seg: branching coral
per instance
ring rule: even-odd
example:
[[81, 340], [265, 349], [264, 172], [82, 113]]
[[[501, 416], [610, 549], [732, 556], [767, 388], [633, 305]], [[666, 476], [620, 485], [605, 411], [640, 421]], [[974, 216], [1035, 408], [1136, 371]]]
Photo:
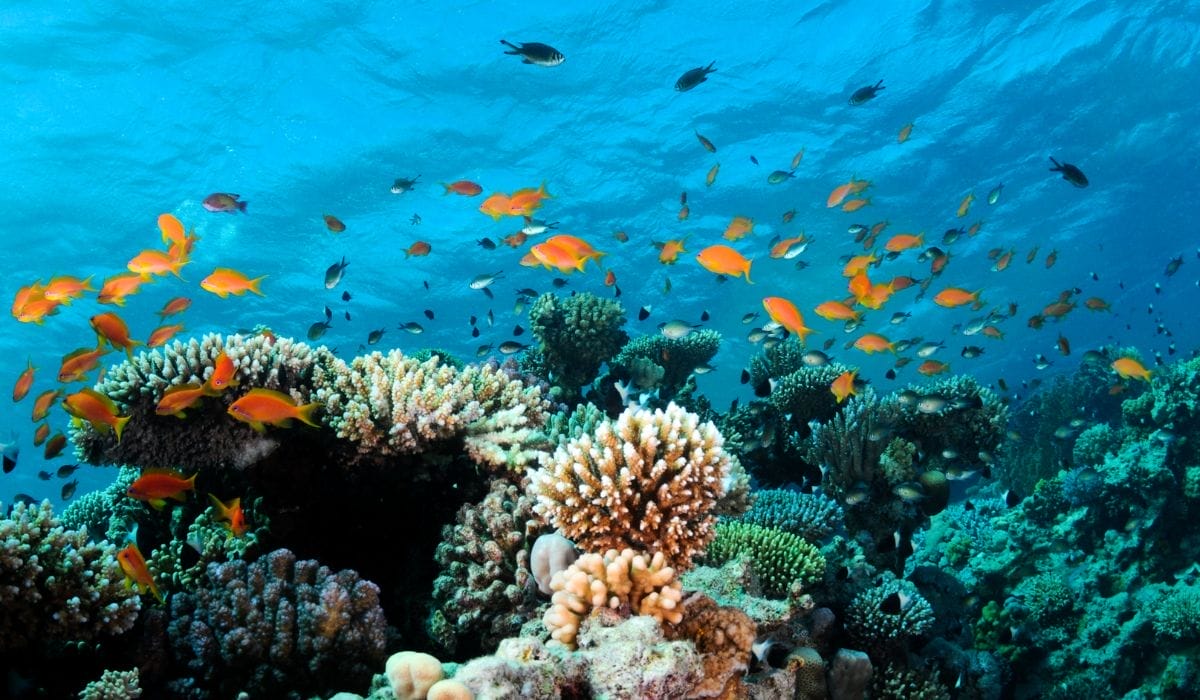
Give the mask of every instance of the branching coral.
[[531, 488], [538, 501], [534, 510], [585, 551], [632, 548], [664, 554], [675, 568], [686, 569], [713, 537], [714, 507], [729, 485], [730, 459], [722, 448], [722, 438], [711, 423], [701, 424], [697, 417], [671, 404], [664, 410], [626, 409], [615, 422], [602, 422], [592, 434], [582, 435], [557, 448], [544, 468], [531, 472]]
[[570, 647], [574, 646], [581, 621], [594, 609], [606, 607], [613, 609], [626, 609], [632, 614], [653, 617], [661, 622], [677, 623], [683, 618], [680, 605], [683, 595], [675, 570], [669, 566], [661, 553], [653, 555], [626, 549], [620, 552], [610, 550], [604, 554], [584, 554], [565, 570], [554, 574], [550, 586], [553, 591], [550, 608], [545, 613], [543, 621], [554, 639]]
[[545, 293], [539, 296], [529, 310], [530, 330], [540, 343], [539, 350], [550, 374], [547, 378], [572, 393], [594, 379], [601, 365], [616, 355], [628, 340], [628, 334], [621, 328], [626, 321], [623, 306], [618, 301], [600, 298], [591, 293], [583, 292], [564, 299], [552, 293]]
[[539, 386], [526, 384], [517, 374], [493, 363], [469, 366], [461, 371], [442, 363], [437, 355], [422, 363], [395, 350], [385, 355], [378, 352], [356, 358], [348, 364], [338, 360], [313, 372], [314, 397], [324, 405], [324, 420], [340, 437], [356, 443], [359, 455], [373, 457], [420, 452], [433, 442], [463, 437], [468, 454], [479, 463], [496, 468], [525, 466], [535, 460], [539, 452], [533, 447], [538, 429], [546, 423], [549, 406]]
[[682, 388], [688, 376], [698, 367], [710, 362], [719, 349], [722, 336], [715, 330], [703, 329], [692, 332], [681, 338], [669, 338], [660, 334], [639, 336], [628, 342], [610, 364], [623, 368], [627, 374], [632, 372], [637, 359], [645, 359], [663, 368], [662, 385], [665, 394], [670, 395]]
[[843, 525], [844, 512], [838, 503], [824, 494], [810, 493], [779, 489], [766, 489], [754, 492], [755, 498], [753, 506], [739, 518], [741, 522], [790, 532], [810, 542], [818, 542]]
[[86, 530], [65, 529], [54, 515], [49, 502], [45, 501], [40, 505], [15, 504], [9, 517], [0, 519], [0, 618], [0, 651], [10, 652], [43, 643], [85, 641], [104, 635], [119, 635], [132, 628], [141, 606], [137, 594], [123, 585], [125, 578], [116, 559], [117, 548], [108, 543], [90, 544]]
[[134, 668], [128, 671], [105, 670], [98, 680], [90, 682], [80, 693], [80, 700], [135, 700], [141, 697], [142, 693], [140, 686], [138, 669]]
[[516, 634], [523, 623], [534, 617], [539, 602], [532, 595], [529, 549], [540, 528], [534, 517], [532, 500], [517, 486], [503, 479], [495, 479], [487, 496], [479, 504], [462, 506], [457, 515], [457, 524], [443, 527], [443, 542], [436, 548], [435, 559], [442, 569], [433, 586], [434, 611], [430, 623], [431, 635], [448, 650], [455, 653], [462, 647], [471, 652], [493, 648], [501, 639]]
[[849, 369], [837, 362], [818, 366], [804, 366], [778, 378], [773, 387], [768, 401], [782, 414], [791, 416], [790, 424], [794, 427], [803, 429], [811, 421], [827, 421], [838, 412], [839, 404], [830, 387], [835, 379]]
[[335, 573], [311, 560], [298, 560], [288, 550], [277, 550], [250, 564], [240, 561], [209, 565], [205, 583], [193, 592], [176, 593], [171, 599], [170, 641], [177, 661], [185, 664], [199, 685], [218, 697], [230, 697], [242, 691], [273, 698], [287, 692], [311, 694], [324, 692], [347, 683], [366, 685], [374, 668], [384, 663], [385, 623], [376, 586], [348, 570]]
[[705, 558], [708, 563], [719, 566], [738, 556], [747, 556], [763, 593], [771, 597], [786, 597], [796, 585], [803, 589], [821, 579], [825, 568], [825, 559], [817, 548], [792, 533], [745, 523], [718, 523], [716, 537], [706, 552]]
[[868, 652], [876, 660], [885, 660], [904, 650], [907, 641], [926, 633], [934, 623], [934, 615], [932, 607], [911, 582], [887, 576], [881, 585], [867, 589], [856, 596], [847, 611], [847, 629], [853, 641]]

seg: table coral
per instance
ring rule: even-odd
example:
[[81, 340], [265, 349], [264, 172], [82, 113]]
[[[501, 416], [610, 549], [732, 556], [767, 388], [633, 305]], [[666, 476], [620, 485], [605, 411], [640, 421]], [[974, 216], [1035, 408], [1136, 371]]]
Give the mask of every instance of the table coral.
[[731, 458], [723, 451], [721, 435], [711, 423], [701, 424], [697, 416], [671, 404], [664, 410], [627, 409], [614, 421], [601, 422], [592, 434], [584, 434], [558, 447], [544, 468], [531, 471], [531, 489], [537, 500], [535, 511], [585, 551], [632, 548], [664, 554], [674, 567], [686, 569], [713, 537], [714, 509], [727, 486]]
[[138, 594], [124, 586], [124, 576], [116, 559], [117, 548], [110, 543], [89, 543], [87, 530], [66, 529], [54, 515], [49, 500], [38, 505], [16, 503], [9, 516], [0, 520], [0, 630], [0, 651], [8, 652], [46, 643], [88, 641], [103, 635], [120, 635], [133, 626], [141, 607]]

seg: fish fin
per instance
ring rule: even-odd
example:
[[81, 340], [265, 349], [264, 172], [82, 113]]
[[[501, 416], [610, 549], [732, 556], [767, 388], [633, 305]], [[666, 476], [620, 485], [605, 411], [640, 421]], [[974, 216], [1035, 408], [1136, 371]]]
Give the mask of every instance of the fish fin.
[[313, 413], [322, 406], [318, 401], [297, 407], [296, 416], [299, 420], [308, 425], [314, 427], [320, 427], [322, 426], [313, 419]]
[[237, 210], [243, 213], [247, 213], [246, 212], [248, 201], [236, 201]]
[[129, 422], [130, 418], [129, 415], [124, 417], [117, 417], [113, 429], [115, 433], [118, 445], [120, 443], [125, 425]]
[[146, 501], [156, 510], [161, 510], [165, 505], [165, 499], [153, 498]]
[[266, 431], [264, 423], [260, 421], [250, 421], [249, 424], [252, 429], [257, 433], [264, 434]]
[[264, 275], [249, 281], [248, 285], [248, 289], [256, 294], [260, 296], [265, 296], [259, 287], [261, 281], [267, 277], [267, 275]]

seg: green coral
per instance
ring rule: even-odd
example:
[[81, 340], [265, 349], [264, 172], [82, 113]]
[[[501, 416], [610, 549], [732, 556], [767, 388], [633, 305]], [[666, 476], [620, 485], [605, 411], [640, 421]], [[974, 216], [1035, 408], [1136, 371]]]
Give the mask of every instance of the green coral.
[[791, 415], [791, 424], [798, 427], [805, 426], [811, 421], [827, 421], [838, 412], [839, 404], [831, 389], [832, 382], [849, 369], [839, 363], [832, 363], [814, 367], [804, 366], [778, 378], [772, 388], [768, 401], [781, 413]]
[[792, 533], [745, 523], [725, 522], [716, 525], [717, 536], [704, 554], [708, 564], [719, 566], [743, 554], [749, 557], [753, 571], [758, 578], [763, 593], [769, 597], [784, 597], [790, 595], [794, 583], [806, 588], [820, 580], [824, 574], [825, 559], [818, 549]]
[[1094, 465], [1102, 462], [1107, 454], [1116, 452], [1122, 441], [1122, 434], [1107, 423], [1099, 423], [1083, 430], [1075, 440], [1073, 448], [1073, 464], [1078, 465]]
[[1169, 641], [1200, 641], [1200, 588], [1194, 585], [1176, 584], [1160, 601], [1152, 610], [1152, 620], [1155, 633], [1162, 639]]
[[1148, 391], [1138, 400], [1126, 400], [1121, 408], [1127, 425], [1133, 429], [1139, 437], [1171, 443], [1179, 461], [1186, 464], [1200, 463], [1200, 356], [1185, 361], [1175, 362], [1154, 370]]
[[436, 348], [421, 348], [411, 353], [410, 357], [422, 363], [427, 361], [435, 356], [439, 357], [441, 364], [449, 366], [461, 371], [465, 366], [463, 361], [447, 351]]
[[90, 682], [80, 693], [80, 700], [135, 700], [141, 696], [140, 680], [138, 668], [125, 671], [105, 670], [98, 680]]
[[628, 340], [628, 335], [622, 328], [626, 320], [624, 308], [619, 302], [583, 292], [564, 299], [552, 293], [544, 293], [535, 300], [529, 311], [530, 328], [533, 335], [539, 342], [539, 351], [549, 372], [548, 379], [572, 393], [595, 378], [602, 364], [612, 358]]
[[813, 543], [821, 540], [843, 525], [844, 512], [837, 502], [825, 495], [780, 489], [766, 489], [755, 492], [754, 505], [737, 520], [744, 523], [789, 532]]
[[660, 334], [640, 336], [629, 341], [609, 364], [621, 367], [628, 375], [638, 359], [646, 359], [663, 368], [662, 389], [668, 395], [680, 390], [696, 367], [709, 363], [718, 351], [722, 337], [719, 332], [708, 328], [689, 333], [682, 338], [669, 338]]

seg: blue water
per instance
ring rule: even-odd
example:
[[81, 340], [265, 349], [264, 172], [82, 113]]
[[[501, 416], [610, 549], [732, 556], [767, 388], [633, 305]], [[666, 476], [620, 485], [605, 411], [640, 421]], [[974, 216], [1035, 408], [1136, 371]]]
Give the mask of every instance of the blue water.
[[[817, 303], [846, 296], [838, 257], [860, 251], [845, 227], [888, 219], [890, 233], [924, 231], [934, 244], [948, 228], [984, 221], [980, 235], [951, 245], [952, 262], [923, 301], [903, 291], [864, 325], [894, 338], [944, 339], [952, 370], [1010, 384], [1073, 369], [1082, 350], [1110, 342], [1167, 355], [1169, 338], [1155, 330], [1161, 319], [1182, 355], [1196, 347], [1198, 158], [1200, 11], [1195, 3], [1026, 2], [1005, 4], [958, 2], [827, 2], [804, 10], [772, 3], [526, 3], [222, 3], [205, 10], [180, 3], [10, 4], [1, 10], [0, 203], [6, 300], [21, 286], [59, 274], [112, 276], [141, 249], [161, 247], [155, 217], [171, 211], [202, 237], [183, 277], [149, 284], [119, 312], [145, 340], [164, 301], [182, 293], [196, 302], [183, 318], [189, 335], [264, 325], [298, 338], [331, 307], [334, 325], [322, 341], [353, 357], [371, 329], [389, 328], [379, 349], [441, 347], [472, 358], [478, 345], [512, 338], [514, 288], [548, 290], [555, 273], [519, 267], [520, 250], [484, 251], [474, 241], [517, 231], [516, 219], [494, 222], [476, 210], [483, 197], [444, 196], [438, 181], [473, 179], [488, 194], [546, 183], [554, 196], [538, 214], [606, 252], [636, 334], [674, 317], [694, 321], [707, 308], [726, 342], [700, 386], [719, 405], [751, 393], [735, 379], [754, 350], [739, 319], [769, 295], [789, 296], [807, 314], [815, 345], [836, 337], [835, 353], [881, 387], [890, 361], [841, 348], [852, 337], [811, 313]], [[95, 341], [86, 319], [105, 308], [89, 297], [37, 326], [4, 320], [0, 376], [11, 383], [30, 357], [40, 369], [31, 397], [17, 406], [4, 399], [0, 436], [9, 425], [23, 443], [20, 467], [0, 480], [0, 501], [19, 491], [58, 499], [59, 483], [36, 480], [46, 465], [30, 441], [32, 396], [53, 386], [62, 354]], [[982, 291], [989, 306], [1020, 305], [1001, 342], [953, 336], [950, 328], [979, 314], [934, 306], [931, 295], [949, 284]], [[754, 259], [753, 286], [736, 279], [721, 285], [693, 259], [737, 214], [755, 218], [755, 233], [734, 245]], [[1037, 332], [1024, 325], [1028, 317], [1073, 286], [1112, 303], [1113, 314], [1077, 311]], [[215, 299], [196, 283], [219, 265], [265, 276], [264, 297]], [[852, 176], [871, 179], [872, 206], [852, 215], [824, 207], [828, 192]], [[549, 42], [568, 57], [558, 68], [530, 66], [502, 53], [501, 39]], [[769, 239], [803, 230], [813, 238], [803, 271], [766, 255]], [[199, 202], [213, 191], [238, 193], [250, 203], [245, 216], [206, 212]], [[659, 265], [651, 241], [687, 236], [688, 251], [673, 268]], [[1078, 190], [1048, 171], [1049, 155], [1080, 166], [1092, 183]], [[681, 72], [715, 60], [717, 71], [690, 93], [672, 89]], [[504, 270], [494, 302], [466, 286], [473, 275]], [[613, 294], [591, 265], [564, 289]], [[912, 250], [877, 274], [927, 276]], [[795, 179], [774, 187], [765, 178], [806, 148]], [[323, 271], [343, 256], [351, 263], [339, 288], [324, 289]], [[853, 90], [883, 80], [887, 88], [865, 106], [846, 104]], [[1010, 270], [991, 273], [990, 248], [1017, 249]], [[466, 318], [492, 309], [497, 323], [474, 340]], [[111, 470], [82, 470], [80, 492], [108, 482]], [[417, 189], [399, 197], [388, 192], [394, 178], [419, 175]], [[429, 257], [406, 259], [403, 250], [419, 239], [433, 245]], [[336, 214], [349, 228], [336, 236], [323, 225], [322, 213]], [[978, 199], [964, 219], [954, 217], [959, 201], [972, 190]], [[957, 356], [964, 343], [988, 349], [973, 362]], [[1185, 265], [1170, 279], [1162, 274], [1169, 259], [1182, 253]], [[677, 221], [680, 191], [688, 191], [691, 219]], [[1071, 339], [1072, 357], [1055, 354], [1058, 332]], [[427, 330], [417, 337], [395, 328], [415, 319]], [[1056, 363], [1039, 374], [1031, 361], [1040, 352]], [[694, 129], [717, 144], [715, 155], [700, 148]], [[913, 313], [905, 326], [887, 325], [896, 310]], [[999, 182], [1005, 186], [997, 206], [983, 200]], [[720, 162], [716, 184], [705, 188], [704, 173]], [[651, 320], [636, 322], [637, 308], [652, 304]], [[909, 142], [897, 144], [897, 131], [914, 123]], [[1053, 269], [1042, 263], [1051, 248], [1060, 252]], [[1023, 259], [1033, 245], [1042, 250], [1033, 265]], [[56, 410], [50, 424], [63, 429], [67, 418]], [[915, 363], [900, 378], [916, 381]]]

